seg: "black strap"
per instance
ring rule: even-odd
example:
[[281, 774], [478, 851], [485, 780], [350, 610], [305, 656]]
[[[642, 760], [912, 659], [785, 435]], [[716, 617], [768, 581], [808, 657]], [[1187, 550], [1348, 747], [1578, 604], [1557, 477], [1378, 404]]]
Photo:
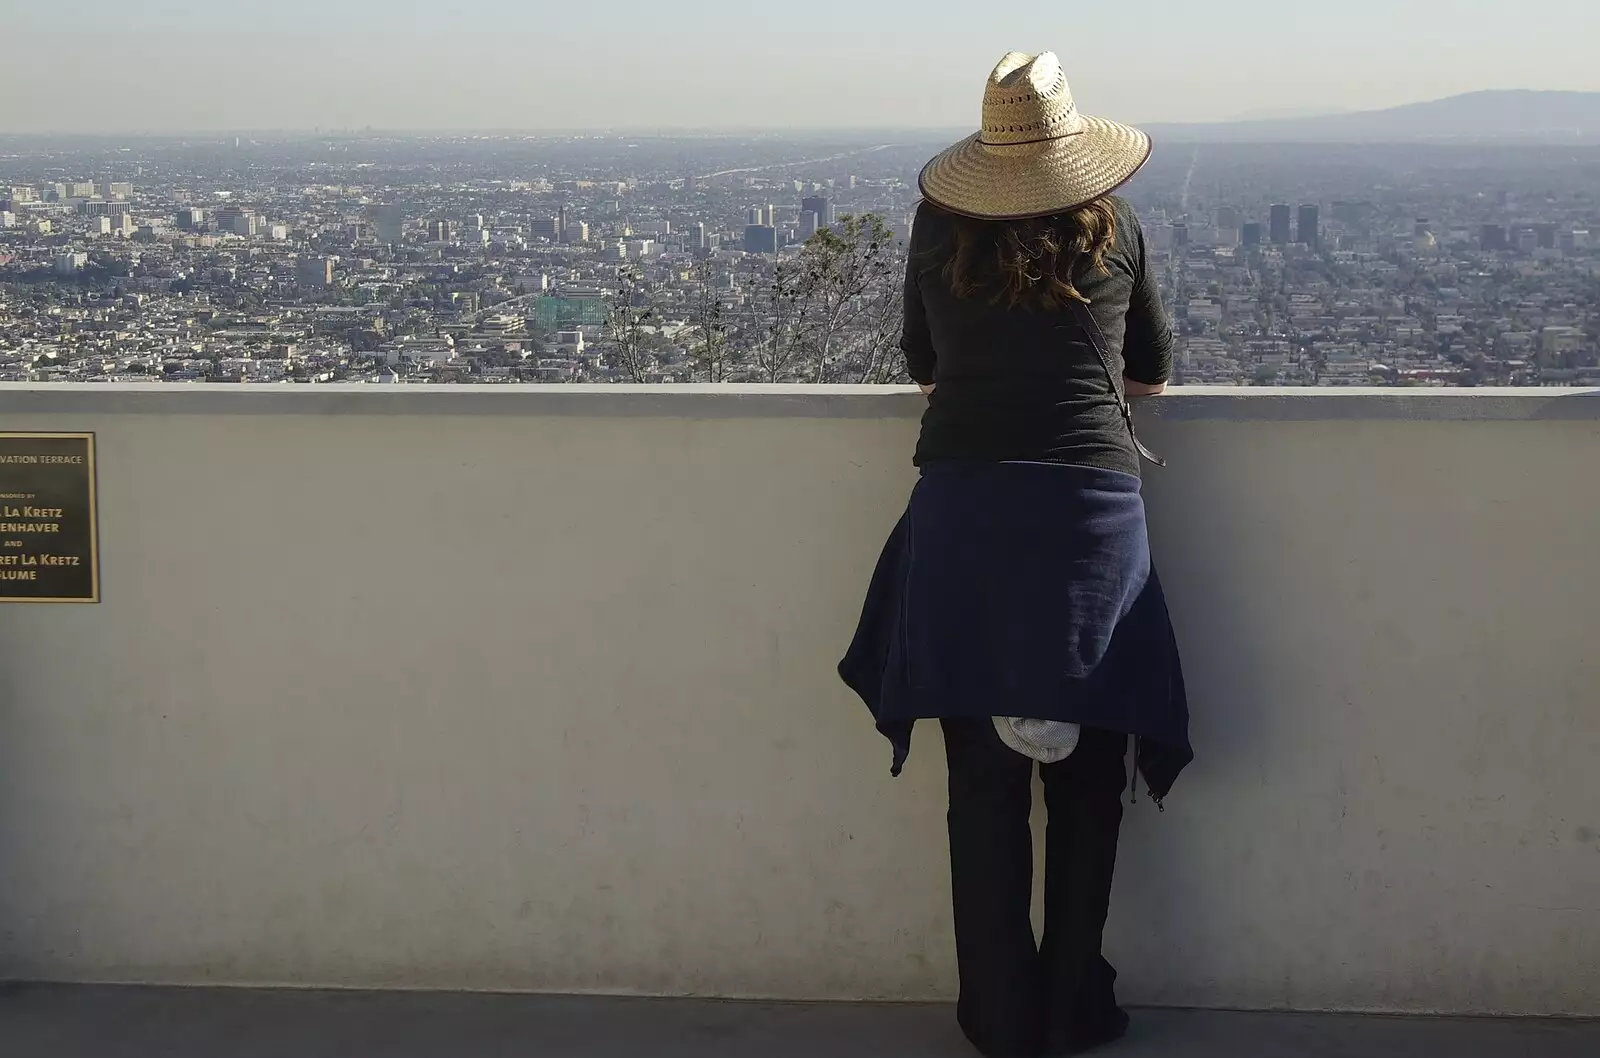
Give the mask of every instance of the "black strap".
[[1103, 332], [1088, 306], [1082, 302], [1072, 299], [1070, 303], [1074, 313], [1098, 356], [1107, 375], [1120, 412], [1126, 424], [1133, 443], [1139, 454], [1158, 467], [1167, 467], [1166, 461], [1153, 453], [1140, 441], [1134, 425], [1132, 407], [1125, 394], [1121, 378], [1113, 369], [1107, 341]]

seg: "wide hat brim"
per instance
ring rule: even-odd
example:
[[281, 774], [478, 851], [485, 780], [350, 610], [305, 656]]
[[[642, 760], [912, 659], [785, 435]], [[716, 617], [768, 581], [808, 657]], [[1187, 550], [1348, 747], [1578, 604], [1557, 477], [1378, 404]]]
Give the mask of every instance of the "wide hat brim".
[[994, 144], [982, 142], [982, 133], [974, 134], [936, 156], [924, 168], [918, 180], [923, 197], [951, 212], [980, 219], [1018, 219], [1047, 216], [1069, 211], [1101, 198], [1124, 185], [1148, 162], [1152, 149], [1151, 137], [1137, 129], [1097, 117], [1081, 116], [1081, 130], [1063, 137], [1022, 144]]

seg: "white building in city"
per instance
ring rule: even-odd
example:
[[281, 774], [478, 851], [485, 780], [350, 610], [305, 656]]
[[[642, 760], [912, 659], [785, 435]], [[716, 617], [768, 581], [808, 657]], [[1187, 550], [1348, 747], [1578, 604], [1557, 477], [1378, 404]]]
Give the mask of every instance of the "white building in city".
[[562, 358], [575, 359], [583, 354], [586, 347], [584, 335], [581, 330], [557, 331], [556, 337], [557, 355]]

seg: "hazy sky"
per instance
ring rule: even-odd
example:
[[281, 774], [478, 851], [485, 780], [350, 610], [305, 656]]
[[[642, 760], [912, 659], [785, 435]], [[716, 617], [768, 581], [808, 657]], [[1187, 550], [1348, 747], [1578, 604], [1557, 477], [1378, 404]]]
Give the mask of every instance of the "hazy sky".
[[1129, 121], [1214, 120], [1267, 111], [1366, 109], [1487, 88], [1600, 89], [1600, 2], [1593, 0], [1147, 0], [1137, 3], [958, 0], [561, 0], [0, 0], [6, 47], [0, 57], [0, 131], [139, 131], [343, 128], [566, 128], [934, 126], [976, 127], [983, 77], [1007, 49], [1058, 51], [1084, 110]]

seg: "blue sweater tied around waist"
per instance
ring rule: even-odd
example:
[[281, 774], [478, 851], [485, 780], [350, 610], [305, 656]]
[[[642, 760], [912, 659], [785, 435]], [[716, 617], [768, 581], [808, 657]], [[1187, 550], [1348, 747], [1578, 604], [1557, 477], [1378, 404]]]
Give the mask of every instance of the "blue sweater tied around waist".
[[838, 669], [842, 679], [867, 703], [879, 730], [893, 743], [893, 773], [898, 776], [908, 756], [915, 720], [1004, 716], [1067, 722], [1127, 733], [1138, 738], [1137, 761], [1153, 799], [1163, 799], [1193, 755], [1188, 736], [1188, 711], [1179, 654], [1162, 589], [1151, 562], [1139, 477], [1109, 469], [1057, 464], [958, 461], [928, 464], [876, 565], [853, 642]]

